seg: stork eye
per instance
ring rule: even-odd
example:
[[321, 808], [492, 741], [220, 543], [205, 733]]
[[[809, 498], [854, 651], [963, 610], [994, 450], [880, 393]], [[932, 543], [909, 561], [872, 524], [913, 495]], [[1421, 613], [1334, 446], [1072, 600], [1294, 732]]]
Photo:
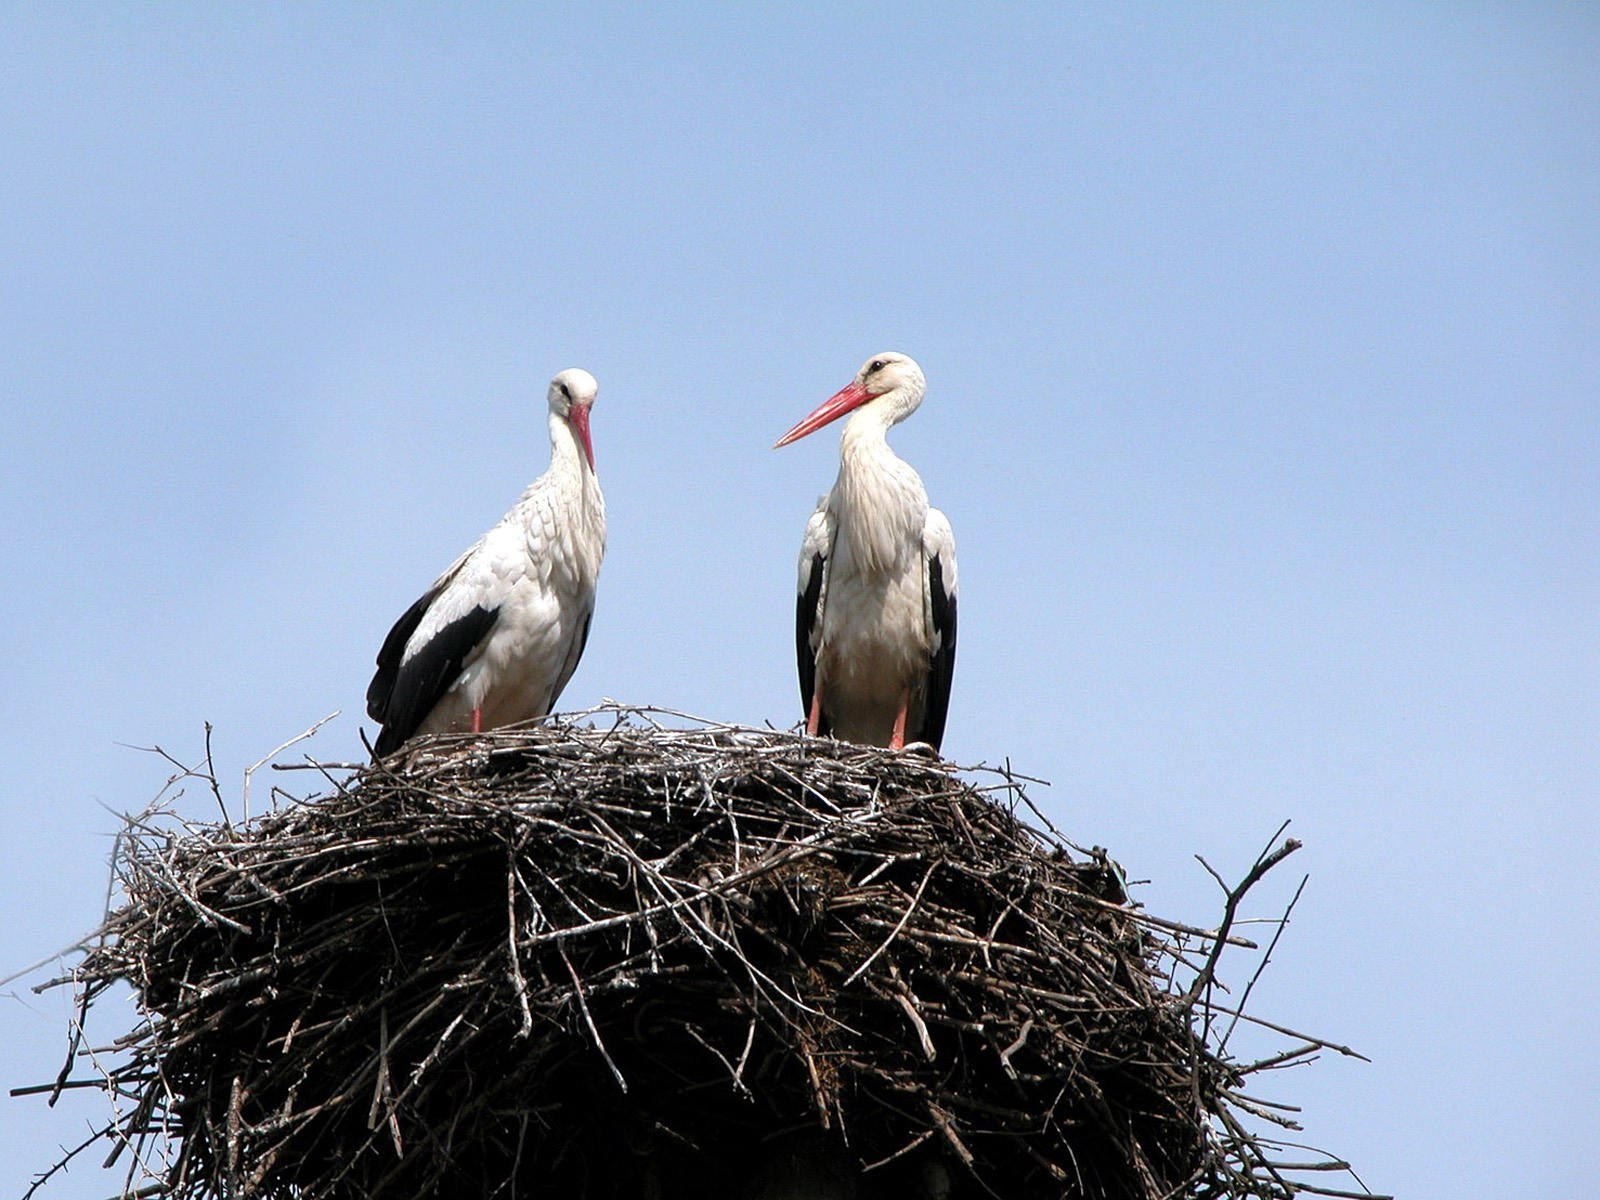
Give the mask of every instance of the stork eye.
[[869, 365], [868, 372], [870, 374], [875, 373], [883, 369], [886, 365], [885, 360], [875, 360]]
[[568, 385], [563, 381], [558, 384], [560, 392], [568, 399], [571, 400], [571, 394]]

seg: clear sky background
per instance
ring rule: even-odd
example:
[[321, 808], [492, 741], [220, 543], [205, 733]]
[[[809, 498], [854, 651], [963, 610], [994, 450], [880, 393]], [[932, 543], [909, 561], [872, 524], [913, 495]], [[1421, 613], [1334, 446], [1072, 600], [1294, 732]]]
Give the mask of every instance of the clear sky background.
[[[794, 560], [805, 518], [836, 470], [833, 430], [775, 454], [770, 442], [881, 349], [910, 352], [927, 370], [929, 400], [893, 439], [955, 525], [961, 561], [961, 643], [946, 751], [959, 762], [1004, 761], [1053, 782], [1038, 798], [1074, 841], [1110, 847], [1159, 914], [1209, 924], [1221, 902], [1196, 853], [1236, 879], [1285, 818], [1307, 845], [1256, 894], [1252, 915], [1275, 915], [1306, 871], [1312, 878], [1252, 1010], [1365, 1051], [1278, 1076], [1271, 1096], [1303, 1106], [1308, 1140], [1349, 1158], [1374, 1190], [1453, 1199], [1590, 1195], [1597, 1127], [1600, 724], [1600, 10], [1585, 4], [674, 6], [8, 6], [0, 19], [0, 500], [5, 530], [0, 608], [0, 976], [70, 944], [100, 919], [115, 811], [141, 808], [169, 773], [142, 745], [197, 760], [210, 721], [223, 782], [330, 711], [344, 712], [304, 749], [327, 761], [355, 757], [371, 660], [392, 619], [546, 466], [545, 382], [571, 364], [600, 379], [593, 429], [612, 533], [592, 637], [564, 706], [615, 698], [755, 724], [798, 720], [791, 627]], [[81, 1095], [55, 1109], [0, 1096], [0, 1194], [15, 1195], [104, 1109]], [[66, 996], [30, 992], [36, 974], [0, 995], [0, 1084], [53, 1079], [65, 1041]], [[120, 1185], [94, 1156], [45, 1195], [92, 1200]]]

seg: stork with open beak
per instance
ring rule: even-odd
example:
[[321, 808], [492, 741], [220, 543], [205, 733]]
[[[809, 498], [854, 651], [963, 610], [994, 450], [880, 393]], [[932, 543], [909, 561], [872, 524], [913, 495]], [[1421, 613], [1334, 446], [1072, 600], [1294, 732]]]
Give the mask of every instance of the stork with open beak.
[[918, 408], [926, 391], [925, 377], [915, 360], [891, 351], [866, 361], [856, 378], [781, 437], [774, 448], [788, 444], [850, 413], [842, 437], [837, 481], [808, 521], [799, 559], [796, 645], [801, 691], [808, 733], [897, 749], [918, 741], [939, 749], [945, 726], [956, 648], [957, 570], [952, 529], [943, 513], [931, 507], [920, 476], [887, 446], [887, 431]]
[[604, 499], [596, 475], [589, 415], [599, 387], [584, 369], [568, 369], [553, 377], [548, 392], [551, 463], [502, 520], [459, 557], [395, 623], [377, 655], [377, 669], [367, 692], [368, 714], [382, 725], [373, 749], [382, 758], [421, 733], [482, 731], [548, 715], [575, 670], [588, 637], [606, 536]]

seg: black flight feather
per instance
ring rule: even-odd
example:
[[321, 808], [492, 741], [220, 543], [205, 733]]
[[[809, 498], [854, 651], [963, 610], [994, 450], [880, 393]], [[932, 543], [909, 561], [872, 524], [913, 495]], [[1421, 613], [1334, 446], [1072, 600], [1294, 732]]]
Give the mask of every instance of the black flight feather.
[[593, 614], [592, 608], [584, 617], [582, 626], [578, 636], [549, 695], [545, 708], [546, 712], [553, 712], [560, 695], [570, 680], [580, 662], [588, 640]]
[[957, 614], [957, 599], [944, 588], [942, 564], [938, 555], [930, 559], [928, 584], [933, 624], [938, 643], [930, 659], [922, 730], [912, 740], [920, 740], [939, 750], [943, 738], [952, 683], [956, 648]]
[[368, 716], [382, 724], [387, 720], [387, 712], [406, 646], [428, 609], [443, 589], [442, 584], [431, 588], [412, 604], [396, 622], [387, 635], [376, 657], [377, 669], [367, 689], [366, 704]]
[[[809, 720], [815, 685], [816, 661], [811, 645], [811, 634], [819, 618], [818, 607], [825, 577], [826, 563], [823, 554], [817, 553], [813, 559], [804, 590], [798, 595], [796, 615], [796, 640], [797, 662], [802, 702], [802, 719]], [[823, 713], [819, 718], [818, 736], [831, 734], [831, 727]]]
[[461, 673], [466, 661], [493, 627], [499, 610], [477, 606], [442, 628], [408, 658], [403, 657], [406, 646], [436, 593], [429, 593], [412, 606], [391, 631], [378, 655], [378, 668], [368, 692], [369, 714], [383, 725], [373, 748], [379, 758], [399, 748], [413, 735]]

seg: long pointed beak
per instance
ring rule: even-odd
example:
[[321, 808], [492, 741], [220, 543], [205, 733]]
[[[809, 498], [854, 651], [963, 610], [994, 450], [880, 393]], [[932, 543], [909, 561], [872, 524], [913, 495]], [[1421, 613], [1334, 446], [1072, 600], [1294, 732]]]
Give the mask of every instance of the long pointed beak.
[[590, 429], [590, 409], [585, 405], [571, 407], [568, 413], [568, 419], [577, 433], [582, 444], [591, 472], [597, 474]]
[[827, 400], [787, 432], [775, 443], [774, 448], [781, 448], [811, 433], [855, 409], [874, 397], [858, 382], [853, 382]]

